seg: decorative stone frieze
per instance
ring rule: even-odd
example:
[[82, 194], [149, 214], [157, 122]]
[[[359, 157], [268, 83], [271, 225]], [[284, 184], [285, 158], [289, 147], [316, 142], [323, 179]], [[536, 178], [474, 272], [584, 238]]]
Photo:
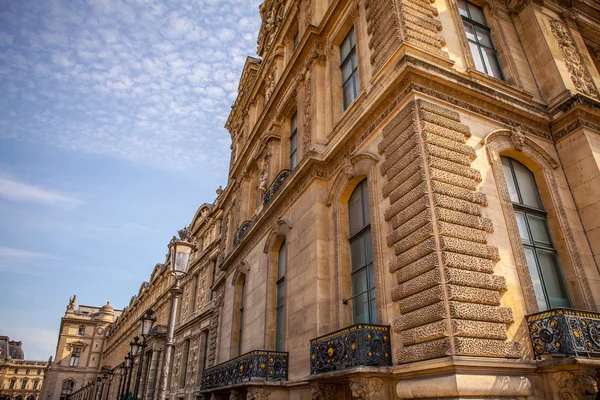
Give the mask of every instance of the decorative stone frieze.
[[580, 372], [562, 371], [557, 371], [552, 376], [559, 389], [560, 398], [570, 400], [591, 400], [595, 399], [598, 392], [598, 385], [595, 374], [589, 371]]
[[383, 380], [376, 378], [355, 378], [350, 380], [350, 386], [352, 397], [353, 399], [366, 400], [383, 400]]
[[271, 392], [269, 389], [263, 388], [249, 388], [247, 394], [247, 400], [264, 400], [268, 399]]
[[506, 324], [514, 322], [511, 309], [500, 307], [500, 292], [507, 290], [505, 278], [493, 275], [493, 262], [499, 259], [498, 249], [487, 244], [487, 234], [493, 232], [491, 220], [481, 217], [481, 207], [487, 204], [485, 196], [475, 192], [482, 178], [480, 172], [470, 167], [470, 163], [475, 157], [475, 152], [465, 141], [470, 135], [469, 127], [461, 123], [460, 116], [456, 111], [422, 100], [417, 100], [409, 104], [383, 128], [383, 137], [378, 150], [386, 157], [379, 170], [388, 180], [383, 189], [383, 195], [390, 198], [390, 207], [383, 213], [391, 228], [386, 238], [388, 246], [393, 246], [395, 256], [389, 264], [389, 271], [396, 274], [398, 284], [392, 288], [392, 299], [399, 303], [402, 314], [394, 319], [394, 328], [401, 336], [404, 345], [397, 351], [397, 362], [402, 363], [452, 355], [503, 357], [520, 357], [518, 343], [506, 341]]
[[336, 398], [337, 386], [333, 384], [325, 384], [313, 383], [310, 387], [311, 397], [312, 395], [312, 400], [335, 400]]

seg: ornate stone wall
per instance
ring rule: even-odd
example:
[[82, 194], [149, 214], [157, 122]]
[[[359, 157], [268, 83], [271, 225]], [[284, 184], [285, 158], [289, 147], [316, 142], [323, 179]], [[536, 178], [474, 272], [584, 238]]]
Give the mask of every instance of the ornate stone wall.
[[397, 284], [392, 290], [392, 299], [399, 304], [401, 314], [394, 319], [394, 328], [401, 334], [402, 344], [397, 353], [397, 363], [404, 363], [452, 355], [503, 357], [519, 358], [519, 344], [507, 340], [505, 324], [513, 322], [512, 310], [500, 306], [500, 293], [507, 289], [504, 278], [493, 274], [494, 262], [499, 259], [497, 247], [487, 245], [487, 234], [494, 232], [491, 220], [481, 217], [481, 207], [487, 205], [486, 196], [476, 191], [477, 185], [481, 180], [480, 172], [469, 167], [476, 153], [465, 141], [470, 135], [469, 127], [461, 123], [458, 112], [423, 100], [410, 102], [384, 128], [379, 150], [386, 158], [379, 171], [388, 179], [383, 188], [383, 195], [390, 198], [390, 207], [384, 212], [389, 229], [387, 244], [394, 247], [395, 257], [389, 262], [389, 270], [396, 275]]

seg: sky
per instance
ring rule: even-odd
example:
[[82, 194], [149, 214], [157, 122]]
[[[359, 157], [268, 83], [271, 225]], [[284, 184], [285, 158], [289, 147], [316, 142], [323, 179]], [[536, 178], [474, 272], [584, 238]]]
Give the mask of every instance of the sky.
[[108, 301], [116, 308], [123, 308], [149, 277], [154, 265], [164, 261], [168, 242], [177, 229], [189, 224], [200, 204], [213, 202], [219, 185], [225, 187], [229, 161], [230, 134], [223, 128], [236, 96], [239, 80], [246, 56], [255, 56], [260, 19], [258, 9], [261, 0], [0, 0], [0, 334], [23, 342], [26, 359], [46, 360], [55, 354], [59, 326], [70, 296], [76, 293], [78, 304], [103, 305]]

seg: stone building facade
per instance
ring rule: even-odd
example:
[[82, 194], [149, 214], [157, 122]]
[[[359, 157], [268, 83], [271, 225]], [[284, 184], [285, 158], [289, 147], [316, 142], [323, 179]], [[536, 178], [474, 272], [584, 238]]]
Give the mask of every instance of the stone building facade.
[[6, 336], [0, 336], [0, 400], [38, 400], [45, 373], [52, 360], [44, 361], [25, 360], [21, 341], [12, 341]]
[[120, 314], [120, 310], [116, 310], [108, 303], [103, 307], [82, 305], [77, 306], [75, 294], [69, 301], [64, 317], [62, 317], [54, 362], [48, 369], [40, 394], [40, 400], [66, 400], [76, 391], [90, 381], [95, 380], [102, 364], [102, 351], [104, 347], [106, 330]]
[[147, 344], [141, 371], [141, 398], [152, 400], [165, 390], [169, 399], [364, 399], [461, 398], [593, 399], [598, 391], [600, 305], [600, 159], [600, 7], [593, 1], [483, 0], [266, 0], [259, 9], [263, 21], [258, 37], [258, 57], [247, 59], [227, 125], [232, 141], [228, 187], [218, 190], [215, 202], [201, 206], [189, 225], [198, 246], [183, 286], [182, 302], [176, 318], [175, 349], [168, 388], [159, 388], [171, 283], [167, 262], [158, 266], [120, 317], [107, 330], [101, 365], [114, 369], [122, 360], [131, 339], [138, 333], [139, 317], [150, 307], [157, 316], [157, 328]]

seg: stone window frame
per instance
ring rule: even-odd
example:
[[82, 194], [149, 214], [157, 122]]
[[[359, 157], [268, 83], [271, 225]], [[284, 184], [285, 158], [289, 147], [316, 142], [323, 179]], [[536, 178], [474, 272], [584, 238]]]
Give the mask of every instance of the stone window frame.
[[[286, 260], [286, 276], [289, 276], [290, 266], [290, 249], [293, 243], [290, 237], [290, 232], [292, 228], [291, 222], [285, 218], [281, 218], [273, 226], [265, 243], [263, 251], [267, 256], [267, 263], [266, 267], [267, 275], [265, 314], [265, 333], [264, 342], [267, 349], [275, 350], [276, 346], [276, 332], [275, 328], [276, 320], [276, 288], [278, 260], [278, 254], [281, 244], [285, 241], [287, 247]], [[284, 347], [288, 344], [288, 324], [287, 311], [284, 315]], [[284, 304], [289, 304], [289, 279], [285, 279], [285, 297]]]
[[386, 266], [384, 261], [385, 243], [382, 239], [383, 230], [379, 223], [382, 219], [380, 211], [378, 207], [382, 200], [377, 191], [377, 183], [380, 178], [377, 164], [379, 157], [370, 153], [362, 153], [346, 158], [341, 170], [336, 177], [330, 190], [326, 204], [332, 208], [333, 226], [334, 263], [332, 272], [334, 289], [332, 311], [335, 317], [332, 321], [333, 330], [344, 328], [353, 324], [352, 308], [350, 304], [343, 304], [343, 299], [351, 297], [351, 272], [348, 214], [348, 200], [358, 184], [367, 179], [369, 206], [371, 217], [371, 225], [373, 252], [373, 262], [375, 273], [376, 310], [378, 318], [378, 324], [386, 324], [388, 320], [386, 288]]
[[[245, 300], [248, 295], [248, 276], [250, 268], [248, 263], [245, 261], [241, 261], [234, 272], [231, 283], [234, 289], [233, 307], [230, 340], [229, 359], [233, 359], [242, 355], [243, 343], [243, 330], [245, 321], [240, 318], [240, 310], [242, 303], [242, 295]], [[246, 308], [249, 304], [245, 301], [244, 302], [244, 308]], [[242, 334], [242, 338], [240, 338], [240, 334]]]
[[524, 135], [519, 128], [494, 130], [482, 142], [487, 152], [488, 161], [491, 166], [501, 205], [524, 299], [526, 312], [531, 314], [539, 311], [523, 245], [519, 233], [514, 209], [509, 193], [500, 156], [504, 155], [512, 158], [520, 162], [533, 172], [544, 206], [548, 212], [548, 220], [555, 243], [564, 277], [574, 275], [576, 279], [576, 285], [568, 285], [572, 280], [566, 278], [569, 294], [574, 307], [595, 311], [590, 285], [585, 276], [583, 261], [573, 231], [572, 222], [568, 221], [565, 205], [557, 186], [557, 181], [561, 170], [557, 161], [538, 144]]
[[504, 29], [499, 21], [498, 12], [504, 12], [508, 13], [508, 9], [498, 0], [466, 0], [482, 8], [486, 19], [490, 29], [490, 34], [492, 38], [504, 79], [500, 79], [477, 70], [474, 61], [465, 32], [460, 12], [458, 7], [457, 0], [446, 0], [448, 9], [453, 20], [465, 62], [465, 66], [468, 74], [476, 77], [483, 78], [492, 83], [496, 82], [508, 84], [517, 87], [522, 90], [524, 89], [515, 60], [512, 54]]
[[[368, 39], [365, 19], [361, 15], [361, 10], [360, 1], [350, 1], [338, 20], [337, 26], [333, 30], [326, 44], [328, 85], [330, 89], [331, 97], [329, 112], [331, 116], [331, 125], [336, 124], [342, 116], [347, 114], [356, 107], [360, 99], [367, 89], [369, 84], [370, 74], [370, 69]], [[358, 80], [359, 90], [356, 96], [350, 104], [345, 108], [343, 106], [342, 77], [341, 66], [340, 45], [347, 35], [354, 28], [355, 51], [358, 74]]]

